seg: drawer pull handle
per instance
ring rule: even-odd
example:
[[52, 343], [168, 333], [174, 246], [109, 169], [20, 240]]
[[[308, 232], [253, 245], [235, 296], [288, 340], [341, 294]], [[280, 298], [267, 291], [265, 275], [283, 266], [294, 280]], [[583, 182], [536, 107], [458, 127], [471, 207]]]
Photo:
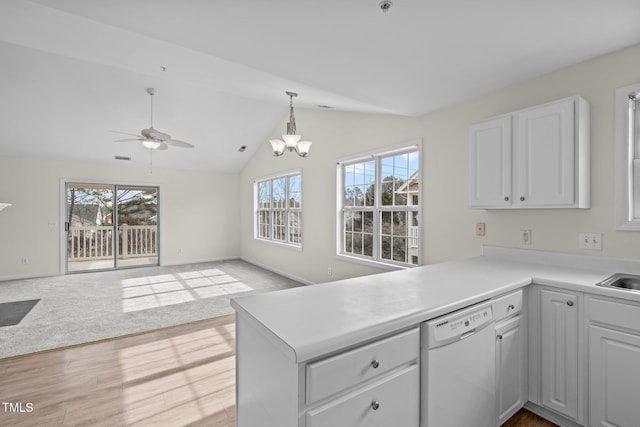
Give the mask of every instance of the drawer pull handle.
[[567, 305], [571, 307], [572, 306], [574, 305], [574, 302], [569, 300], [568, 302], [567, 300]]
[[380, 405], [378, 401], [375, 401], [371, 403], [371, 409], [374, 410], [374, 411], [379, 409]]
[[520, 201], [525, 201], [525, 197], [523, 196], [521, 196], [520, 199]]
[[497, 337], [500, 341], [501, 340], [503, 339], [503, 335], [502, 334], [498, 334]]
[[515, 306], [512, 304], [510, 304], [507, 309], [507, 313], [510, 310], [515, 310]]
[[375, 359], [370, 363], [371, 367], [375, 369], [379, 367], [380, 363], [377, 359]]

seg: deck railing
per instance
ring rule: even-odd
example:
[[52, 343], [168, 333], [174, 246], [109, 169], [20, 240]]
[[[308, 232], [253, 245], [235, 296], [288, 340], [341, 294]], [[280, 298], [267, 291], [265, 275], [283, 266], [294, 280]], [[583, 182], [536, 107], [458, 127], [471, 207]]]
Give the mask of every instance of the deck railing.
[[416, 226], [411, 226], [409, 227], [408, 246], [410, 248], [418, 248], [419, 238], [418, 231], [418, 227]]
[[[113, 226], [70, 226], [68, 236], [68, 260], [73, 261], [107, 259], [114, 257]], [[158, 241], [157, 236], [157, 226], [135, 226], [123, 225], [118, 228], [118, 255], [120, 259], [138, 257], [157, 256]]]

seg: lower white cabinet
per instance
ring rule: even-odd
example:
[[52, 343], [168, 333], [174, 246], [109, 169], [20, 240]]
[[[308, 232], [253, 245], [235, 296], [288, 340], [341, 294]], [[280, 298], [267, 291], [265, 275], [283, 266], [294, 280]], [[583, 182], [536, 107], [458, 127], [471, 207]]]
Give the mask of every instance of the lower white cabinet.
[[638, 399], [640, 395], [640, 321], [640, 306], [595, 298], [589, 298], [589, 421], [589, 426], [611, 426], [630, 427], [640, 425], [640, 403]]
[[237, 427], [269, 426], [286, 427], [382, 427], [390, 426], [419, 427], [420, 409], [420, 334], [417, 326], [380, 339], [330, 354], [325, 357], [307, 362], [297, 362], [288, 355], [286, 349], [259, 324], [250, 317], [239, 313], [236, 317], [236, 365]]
[[523, 319], [520, 314], [510, 319], [501, 322], [496, 325], [496, 364], [497, 386], [496, 399], [498, 419], [498, 425], [502, 425], [523, 406], [527, 399], [525, 395], [526, 377], [526, 363], [524, 341], [526, 336], [523, 327]]
[[577, 422], [582, 422], [582, 381], [581, 374], [582, 370], [581, 347], [581, 320], [579, 306], [580, 298], [578, 294], [548, 289], [542, 289], [540, 293], [540, 343], [541, 405]]
[[350, 393], [311, 410], [307, 411], [307, 427], [333, 427], [337, 426], [370, 427], [381, 427], [396, 426], [419, 427], [419, 396], [420, 378], [418, 365], [412, 365], [406, 368], [361, 387]]

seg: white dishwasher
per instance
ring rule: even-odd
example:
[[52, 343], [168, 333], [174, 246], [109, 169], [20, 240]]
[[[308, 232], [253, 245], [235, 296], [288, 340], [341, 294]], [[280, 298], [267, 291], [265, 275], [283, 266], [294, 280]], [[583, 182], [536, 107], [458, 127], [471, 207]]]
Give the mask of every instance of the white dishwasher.
[[486, 301], [423, 323], [421, 327], [421, 387], [423, 391], [421, 399], [421, 427], [496, 427], [495, 398], [495, 338], [492, 302]]

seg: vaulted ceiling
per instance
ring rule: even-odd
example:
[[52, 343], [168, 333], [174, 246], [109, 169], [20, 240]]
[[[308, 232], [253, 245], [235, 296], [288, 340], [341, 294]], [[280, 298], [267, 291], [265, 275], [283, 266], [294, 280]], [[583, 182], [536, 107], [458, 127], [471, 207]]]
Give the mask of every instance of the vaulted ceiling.
[[[0, 2], [0, 155], [65, 159], [96, 162], [116, 162], [115, 155], [132, 157], [132, 164], [148, 164], [149, 154], [139, 143], [115, 143], [122, 136], [108, 131], [112, 130], [135, 134], [149, 125], [149, 97], [144, 89], [154, 86], [154, 127], [197, 146], [193, 149], [174, 148], [154, 154], [154, 166], [237, 172], [287, 115], [286, 89], [300, 93], [293, 103], [298, 108], [320, 108], [325, 105], [337, 110], [416, 116], [487, 93], [609, 52], [640, 43], [640, 0], [394, 0], [388, 13], [381, 12], [378, 0], [10, 0]], [[237, 151], [242, 145], [248, 146], [244, 154]]]

